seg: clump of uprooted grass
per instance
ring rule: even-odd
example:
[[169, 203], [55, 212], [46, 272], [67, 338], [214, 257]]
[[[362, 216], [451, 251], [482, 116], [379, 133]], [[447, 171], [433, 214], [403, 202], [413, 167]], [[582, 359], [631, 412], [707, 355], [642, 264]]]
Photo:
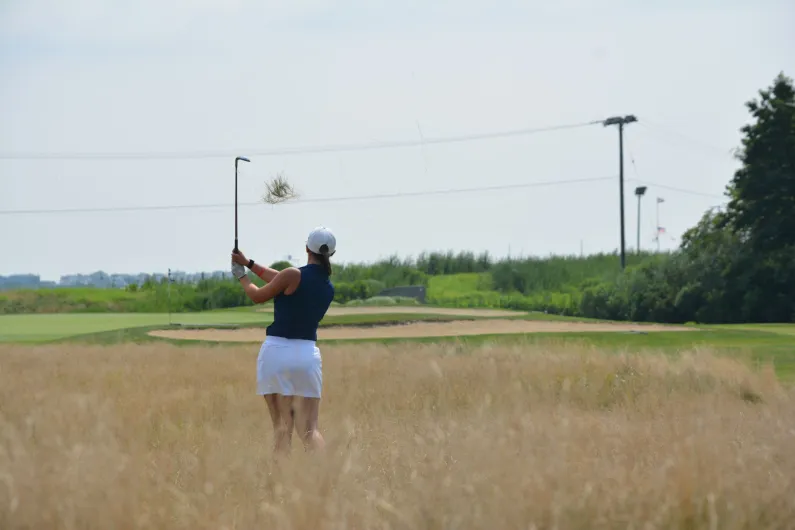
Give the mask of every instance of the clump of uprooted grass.
[[697, 350], [676, 358], [530, 346], [391, 345], [323, 346], [325, 392], [320, 425], [328, 444], [325, 454], [304, 454], [297, 442], [290, 459], [277, 465], [270, 459], [271, 428], [264, 403], [255, 393], [253, 372], [258, 347], [180, 347], [158, 344], [141, 346], [0, 348], [0, 527], [5, 528], [473, 528], [722, 528], [787, 528], [795, 519], [795, 396], [768, 371], [753, 372], [740, 363]]
[[266, 190], [263, 196], [264, 203], [265, 202], [272, 205], [281, 203], [289, 200], [298, 198], [298, 194], [294, 188], [284, 176], [280, 173], [266, 183]]

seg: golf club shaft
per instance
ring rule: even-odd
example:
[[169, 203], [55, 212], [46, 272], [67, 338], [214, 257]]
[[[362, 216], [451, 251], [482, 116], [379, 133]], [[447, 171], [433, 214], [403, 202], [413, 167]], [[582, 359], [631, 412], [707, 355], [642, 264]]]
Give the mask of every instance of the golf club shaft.
[[241, 160], [246, 162], [250, 162], [249, 158], [243, 157], [236, 157], [235, 160], [235, 238], [234, 251], [235, 253], [239, 252], [238, 245], [238, 161]]
[[235, 236], [234, 251], [238, 253], [238, 160], [236, 157], [235, 162]]

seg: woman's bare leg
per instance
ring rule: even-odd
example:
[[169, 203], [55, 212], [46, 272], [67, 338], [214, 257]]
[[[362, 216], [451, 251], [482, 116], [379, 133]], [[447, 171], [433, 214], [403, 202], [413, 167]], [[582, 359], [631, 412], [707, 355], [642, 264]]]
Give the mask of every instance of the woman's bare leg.
[[294, 416], [292, 408], [292, 396], [285, 396], [277, 394], [269, 394], [264, 396], [266, 402], [271, 416], [274, 430], [274, 455], [288, 454], [291, 447], [291, 439], [294, 426]]
[[325, 446], [325, 442], [318, 428], [318, 422], [320, 399], [314, 398], [300, 397], [296, 396], [294, 403], [295, 417], [295, 428], [304, 445], [305, 450], [312, 450], [323, 449]]

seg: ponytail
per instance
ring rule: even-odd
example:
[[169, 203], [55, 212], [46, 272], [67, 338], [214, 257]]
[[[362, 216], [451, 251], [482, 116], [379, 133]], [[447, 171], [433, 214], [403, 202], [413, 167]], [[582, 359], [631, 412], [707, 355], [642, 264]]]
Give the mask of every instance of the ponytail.
[[328, 250], [328, 246], [324, 243], [320, 248], [321, 253], [312, 253], [320, 262], [328, 276], [331, 276], [332, 272], [330, 261], [330, 256]]
[[325, 270], [327, 275], [331, 277], [332, 271], [329, 256], [328, 254], [321, 254], [317, 256], [319, 257], [319, 259]]

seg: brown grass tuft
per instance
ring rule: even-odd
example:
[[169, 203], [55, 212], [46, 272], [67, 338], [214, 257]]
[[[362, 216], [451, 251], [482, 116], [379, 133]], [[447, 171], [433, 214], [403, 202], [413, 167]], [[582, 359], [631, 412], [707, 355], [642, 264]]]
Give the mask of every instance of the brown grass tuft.
[[795, 394], [780, 386], [770, 371], [755, 374], [737, 362], [702, 351], [689, 352], [678, 359], [520, 346], [398, 345], [321, 346], [324, 357], [325, 398], [321, 408], [321, 428], [329, 446], [325, 454], [308, 455], [295, 443], [291, 459], [276, 467], [270, 457], [271, 429], [263, 399], [253, 394], [256, 347], [179, 347], [158, 345], [100, 347], [0, 347], [0, 528], [229, 528], [439, 528], [694, 529], [787, 528], [795, 519]]
[[281, 173], [280, 173], [270, 181], [266, 183], [266, 191], [263, 197], [264, 202], [272, 205], [284, 202], [299, 197], [293, 187]]

